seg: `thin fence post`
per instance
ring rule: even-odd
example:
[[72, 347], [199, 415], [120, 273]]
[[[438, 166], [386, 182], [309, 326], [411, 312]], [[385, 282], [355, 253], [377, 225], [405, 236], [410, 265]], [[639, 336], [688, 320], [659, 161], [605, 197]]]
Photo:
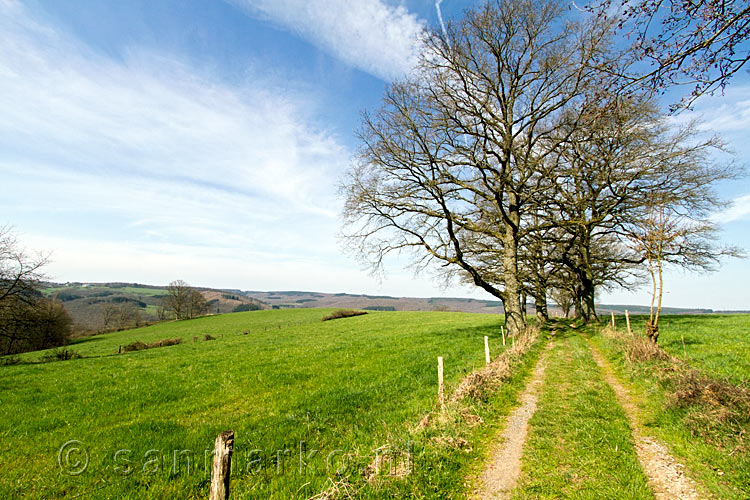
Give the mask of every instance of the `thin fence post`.
[[627, 309], [625, 311], [626, 322], [627, 326], [628, 334], [632, 336], [631, 324], [630, 322], [629, 313]]
[[490, 365], [491, 360], [490, 353], [488, 336], [484, 336], [485, 356], [486, 360], [486, 364]]
[[611, 326], [614, 328], [616, 328], [616, 325], [614, 311], [611, 311]]
[[438, 358], [438, 385], [439, 383], [438, 392], [438, 396], [439, 402], [441, 409], [441, 411], [444, 410], [445, 405], [444, 396], [444, 368], [443, 357], [439, 356]]
[[502, 341], [504, 347], [506, 344], [506, 339], [504, 331], [504, 328], [501, 324], [501, 329]]
[[229, 499], [231, 466], [231, 458], [233, 450], [234, 435], [234, 431], [230, 430], [223, 432], [217, 436], [215, 444], [210, 489], [209, 500], [225, 500]]

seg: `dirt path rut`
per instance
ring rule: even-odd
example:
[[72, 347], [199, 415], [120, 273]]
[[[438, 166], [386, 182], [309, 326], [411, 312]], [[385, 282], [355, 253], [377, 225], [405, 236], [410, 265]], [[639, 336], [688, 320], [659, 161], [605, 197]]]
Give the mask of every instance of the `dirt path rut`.
[[644, 435], [640, 422], [639, 412], [628, 391], [617, 379], [609, 363], [601, 354], [595, 346], [589, 342], [592, 355], [597, 364], [600, 368], [605, 379], [614, 391], [619, 403], [623, 408], [632, 430], [637, 455], [642, 467], [648, 478], [657, 500], [697, 500], [710, 498], [700, 493], [696, 483], [684, 474], [684, 466], [674, 459], [664, 445], [652, 438]]
[[536, 411], [540, 390], [544, 382], [546, 352], [553, 345], [549, 341], [544, 352], [536, 364], [532, 376], [524, 390], [519, 397], [521, 404], [508, 418], [506, 427], [498, 440], [499, 444], [496, 449], [492, 452], [489, 464], [485, 469], [480, 478], [480, 486], [473, 498], [485, 500], [503, 499], [509, 498], [520, 474], [522, 453], [528, 432], [528, 422]]

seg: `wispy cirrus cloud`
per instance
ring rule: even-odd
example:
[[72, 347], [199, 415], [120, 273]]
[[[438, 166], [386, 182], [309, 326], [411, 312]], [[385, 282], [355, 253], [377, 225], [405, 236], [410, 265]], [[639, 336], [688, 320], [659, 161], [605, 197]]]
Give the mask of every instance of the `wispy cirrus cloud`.
[[[118, 246], [124, 250], [119, 255], [142, 255], [167, 243], [179, 249], [185, 259], [172, 259], [173, 265], [189, 260], [192, 248], [197, 268], [208, 253], [232, 254], [240, 262], [261, 254], [292, 262], [311, 258], [328, 258], [339, 255], [335, 240], [337, 204], [333, 182], [347, 164], [350, 153], [337, 137], [314, 125], [315, 110], [305, 97], [280, 90], [260, 75], [239, 86], [226, 84], [169, 54], [160, 54], [133, 47], [118, 61], [103, 56], [71, 36], [35, 18], [20, 1], [2, 0], [0, 4], [0, 171], [4, 194], [0, 202], [1, 223], [11, 222], [37, 241], [47, 219], [46, 238], [65, 236], [64, 242], [98, 240], [107, 248]], [[93, 247], [79, 244], [82, 254], [58, 247], [52, 273], [70, 277], [71, 262], [59, 259], [75, 254], [81, 262], [102, 260]], [[110, 272], [123, 276], [139, 268], [139, 262], [118, 261], [113, 255]], [[168, 273], [179, 276], [179, 269], [170, 269]]]
[[718, 223], [723, 224], [741, 220], [746, 220], [750, 219], [750, 194], [746, 194], [738, 197], [732, 201], [732, 205], [728, 208], [720, 212], [713, 217], [713, 220]]
[[383, 0], [320, 0], [316, 1], [302, 0], [227, 0], [243, 8], [252, 15], [267, 19], [299, 35], [320, 48], [349, 64], [386, 80], [397, 79], [409, 73], [415, 66], [420, 48], [419, 41], [424, 22], [404, 7], [390, 5]]

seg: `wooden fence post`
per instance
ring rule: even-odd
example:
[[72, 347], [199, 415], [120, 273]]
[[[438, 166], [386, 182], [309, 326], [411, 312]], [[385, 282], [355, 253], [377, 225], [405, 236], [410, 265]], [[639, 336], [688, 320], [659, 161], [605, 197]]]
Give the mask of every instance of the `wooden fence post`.
[[625, 311], [626, 322], [627, 326], [628, 334], [632, 336], [631, 324], [630, 322], [629, 313], [627, 309]]
[[504, 331], [504, 327], [502, 325], [501, 327], [501, 331], [503, 346], [507, 345], [506, 344], [506, 339]]
[[438, 356], [438, 385], [439, 383], [438, 392], [438, 397], [441, 409], [441, 411], [444, 410], [445, 405], [444, 396], [444, 378], [443, 374], [444, 368], [443, 357]]
[[489, 345], [488, 340], [488, 336], [484, 336], [485, 353], [486, 363], [487, 364], [489, 365], [491, 361]]
[[234, 431], [229, 430], [223, 432], [217, 436], [215, 443], [210, 489], [209, 500], [227, 500], [229, 497], [231, 466], [231, 458], [233, 450]]
[[611, 311], [611, 326], [614, 328], [616, 328], [615, 316], [613, 311]]

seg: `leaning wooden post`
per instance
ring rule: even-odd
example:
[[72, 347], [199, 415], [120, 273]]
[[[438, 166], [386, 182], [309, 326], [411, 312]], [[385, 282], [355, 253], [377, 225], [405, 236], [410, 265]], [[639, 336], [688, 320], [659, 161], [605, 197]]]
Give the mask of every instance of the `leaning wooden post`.
[[631, 324], [630, 322], [629, 313], [627, 309], [625, 311], [626, 322], [627, 326], [628, 334], [632, 336]]
[[223, 432], [216, 437], [211, 479], [209, 500], [227, 500], [229, 497], [231, 466], [231, 458], [233, 450], [234, 431], [230, 430]]
[[504, 327], [502, 325], [501, 327], [501, 331], [503, 346], [507, 345], [506, 344], [506, 339], [504, 331]]
[[611, 311], [611, 324], [612, 328], [616, 328], [616, 325], [614, 311]]
[[485, 353], [486, 363], [487, 364], [489, 365], [491, 361], [490, 354], [490, 352], [488, 340], [488, 336], [484, 336]]
[[443, 361], [443, 357], [438, 357], [438, 381], [439, 385], [438, 390], [438, 396], [439, 402], [441, 409], [441, 411], [444, 410], [445, 405], [444, 396], [444, 381], [443, 372], [444, 366]]

